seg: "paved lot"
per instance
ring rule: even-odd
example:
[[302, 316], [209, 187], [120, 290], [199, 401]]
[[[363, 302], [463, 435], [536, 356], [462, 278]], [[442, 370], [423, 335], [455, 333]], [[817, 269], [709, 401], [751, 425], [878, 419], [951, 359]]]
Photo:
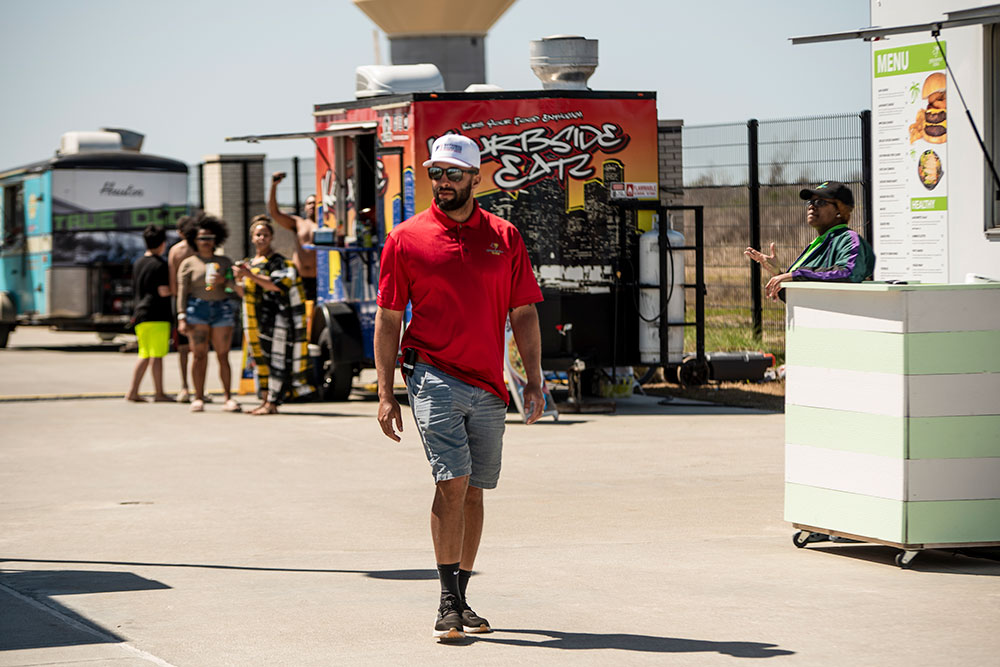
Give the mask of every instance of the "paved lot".
[[[740, 658], [768, 658], [777, 665], [994, 665], [1000, 648], [1000, 563], [941, 552], [922, 553], [909, 572], [893, 566], [894, 549], [869, 545], [791, 546], [792, 528], [782, 521], [783, 417], [752, 411], [658, 403], [642, 396], [622, 403], [618, 415], [574, 415], [528, 427], [509, 419], [501, 488], [487, 494], [487, 527], [469, 598], [499, 631], [458, 646], [437, 646], [430, 637], [438, 588], [428, 532], [431, 480], [408, 414], [401, 446], [380, 436], [371, 400], [289, 406], [277, 418], [222, 414], [217, 403], [198, 416], [177, 405], [131, 405], [118, 398], [10, 400], [9, 396], [98, 395], [124, 391], [134, 358], [100, 346], [91, 334], [61, 334], [19, 329], [0, 353], [0, 665], [437, 665], [458, 660], [480, 665], [732, 664]], [[168, 388], [176, 388], [176, 358], [167, 357]]]

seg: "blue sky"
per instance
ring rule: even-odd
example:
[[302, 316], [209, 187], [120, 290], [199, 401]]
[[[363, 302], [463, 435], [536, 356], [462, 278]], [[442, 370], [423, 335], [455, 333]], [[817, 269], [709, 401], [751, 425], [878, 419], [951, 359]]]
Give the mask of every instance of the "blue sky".
[[[110, 126], [131, 128], [146, 135], [144, 151], [195, 163], [208, 153], [268, 152], [269, 157], [312, 156], [311, 143], [300, 141], [254, 145], [224, 143], [226, 135], [312, 130], [312, 104], [353, 99], [354, 67], [374, 62], [373, 23], [348, 0], [223, 1], [219, 0], [32, 0], [4, 0], [0, 32], [0, 81], [4, 92], [0, 106], [0, 170], [51, 156], [63, 132]], [[659, 118], [680, 118], [688, 125], [859, 111], [870, 107], [869, 44], [860, 41], [792, 47], [788, 37], [852, 29], [869, 25], [869, 0], [841, 0], [835, 3], [782, 1], [518, 0], [492, 28], [486, 43], [488, 81], [510, 90], [540, 88], [527, 62], [529, 41], [553, 34], [577, 34], [600, 41], [600, 65], [589, 83], [594, 90], [656, 90]], [[389, 56], [384, 35], [380, 39], [383, 60]]]

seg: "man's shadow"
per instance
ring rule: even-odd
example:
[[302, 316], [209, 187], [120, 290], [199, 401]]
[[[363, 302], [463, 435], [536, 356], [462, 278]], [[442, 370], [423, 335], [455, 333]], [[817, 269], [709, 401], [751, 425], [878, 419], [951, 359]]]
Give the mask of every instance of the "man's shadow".
[[[794, 651], [776, 648], [776, 644], [742, 641], [720, 642], [633, 634], [611, 633], [606, 634], [565, 632], [553, 630], [515, 629], [495, 629], [491, 635], [475, 635], [476, 640], [504, 645], [571, 650], [587, 650], [604, 649], [658, 653], [681, 653], [712, 652], [742, 658], [766, 658], [793, 655]], [[509, 634], [541, 636], [549, 639], [507, 638]]]

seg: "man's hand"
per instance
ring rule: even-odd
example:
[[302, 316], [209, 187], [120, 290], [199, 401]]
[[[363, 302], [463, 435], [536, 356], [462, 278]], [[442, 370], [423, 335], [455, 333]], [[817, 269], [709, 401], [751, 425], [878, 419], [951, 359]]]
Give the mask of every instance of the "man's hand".
[[278, 184], [286, 177], [286, 173], [278, 171], [272, 174], [272, 183]]
[[531, 424], [536, 422], [543, 414], [545, 403], [544, 393], [539, 385], [529, 384], [525, 386], [523, 394], [523, 403], [526, 416], [527, 414], [526, 424]]
[[787, 281], [792, 280], [792, 273], [784, 273], [772, 277], [765, 286], [765, 289], [767, 297], [772, 300], [778, 300], [780, 291], [783, 289], [782, 284]]
[[377, 419], [385, 435], [391, 439], [397, 442], [401, 441], [394, 428], [394, 424], [402, 434], [403, 428], [400, 406], [398, 402], [393, 396], [379, 399], [378, 415]]
[[401, 441], [393, 426], [398, 425], [399, 432], [403, 431], [400, 407], [393, 394], [397, 352], [400, 339], [400, 331], [404, 312], [385, 309], [380, 306], [376, 311], [374, 337], [374, 350], [379, 400], [377, 419], [385, 435], [396, 442]]

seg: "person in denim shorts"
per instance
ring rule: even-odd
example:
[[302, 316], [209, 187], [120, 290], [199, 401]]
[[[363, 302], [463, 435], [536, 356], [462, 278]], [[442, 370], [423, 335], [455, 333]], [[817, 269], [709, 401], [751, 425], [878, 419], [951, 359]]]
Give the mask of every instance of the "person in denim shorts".
[[529, 423], [536, 421], [543, 411], [538, 315], [534, 304], [543, 300], [522, 239], [514, 225], [481, 209], [471, 193], [480, 181], [478, 145], [466, 136], [448, 134], [435, 141], [430, 158], [425, 163], [434, 193], [431, 208], [396, 226], [386, 238], [380, 261], [380, 276], [375, 327], [375, 353], [379, 397], [378, 420], [385, 435], [398, 442], [403, 429], [401, 411], [393, 392], [400, 329], [408, 303], [412, 314], [402, 340], [404, 373], [410, 405], [437, 486], [431, 512], [431, 532], [442, 590], [433, 634], [441, 641], [462, 639], [465, 632], [490, 632], [490, 623], [471, 609], [465, 595], [479, 547], [483, 524], [483, 490], [495, 488], [500, 474], [502, 445], [508, 395], [503, 378], [504, 332], [508, 315], [529, 379], [523, 395]]
[[187, 241], [197, 252], [183, 261], [178, 268], [177, 287], [178, 332], [189, 337], [193, 350], [192, 379], [196, 395], [190, 406], [191, 412], [203, 412], [205, 401], [205, 380], [210, 342], [216, 354], [225, 401], [223, 411], [240, 413], [241, 407], [231, 396], [231, 369], [228, 358], [235, 318], [235, 308], [227, 290], [241, 292], [232, 278], [232, 261], [227, 257], [215, 254], [216, 247], [224, 242], [229, 233], [224, 221], [200, 212], [188, 232]]

